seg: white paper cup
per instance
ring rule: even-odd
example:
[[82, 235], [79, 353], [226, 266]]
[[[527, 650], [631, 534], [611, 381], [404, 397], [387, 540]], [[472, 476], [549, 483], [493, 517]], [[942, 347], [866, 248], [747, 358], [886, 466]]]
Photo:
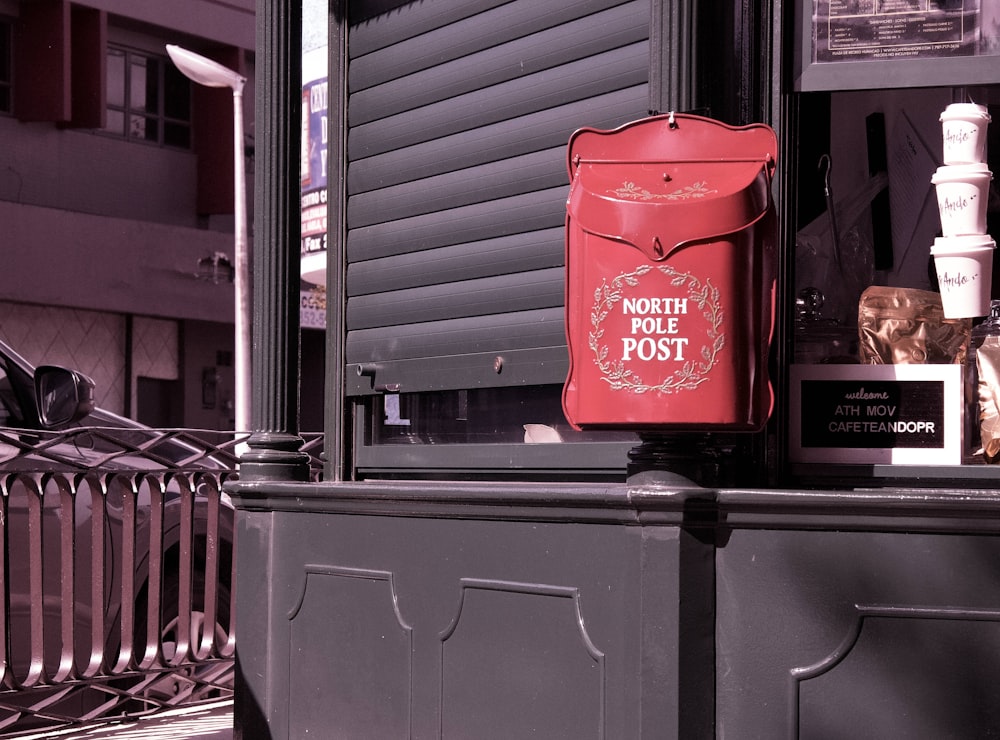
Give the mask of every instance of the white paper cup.
[[987, 127], [991, 119], [986, 107], [972, 103], [958, 103], [947, 106], [940, 116], [943, 140], [943, 160], [946, 165], [981, 163], [986, 161]]
[[993, 256], [995, 251], [995, 241], [988, 235], [970, 235], [966, 236], [936, 238], [930, 251], [934, 259], [944, 314], [949, 319], [969, 318], [988, 315], [990, 307]]
[[964, 165], [947, 165], [938, 168], [930, 181], [936, 186], [936, 191], [943, 236], [952, 236], [982, 234], [986, 233], [986, 218], [989, 190], [992, 174], [985, 164], [968, 164]]

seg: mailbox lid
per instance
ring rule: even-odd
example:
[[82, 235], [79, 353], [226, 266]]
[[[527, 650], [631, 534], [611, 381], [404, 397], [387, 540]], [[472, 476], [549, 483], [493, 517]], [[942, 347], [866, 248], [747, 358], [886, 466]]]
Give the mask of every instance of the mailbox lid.
[[686, 114], [669, 114], [643, 119], [609, 131], [585, 128], [574, 133], [569, 142], [568, 157], [571, 185], [567, 206], [569, 218], [587, 232], [635, 246], [654, 260], [663, 259], [685, 243], [719, 237], [748, 227], [764, 216], [771, 204], [770, 185], [775, 166], [777, 143], [774, 131], [764, 124], [734, 127], [707, 118]]
[[611, 163], [582, 161], [577, 168], [567, 204], [568, 215], [585, 231], [634, 246], [654, 260], [663, 259], [686, 243], [712, 239], [744, 229], [763, 217], [770, 205], [770, 180], [766, 163], [755, 161], [722, 162], [714, 161]]

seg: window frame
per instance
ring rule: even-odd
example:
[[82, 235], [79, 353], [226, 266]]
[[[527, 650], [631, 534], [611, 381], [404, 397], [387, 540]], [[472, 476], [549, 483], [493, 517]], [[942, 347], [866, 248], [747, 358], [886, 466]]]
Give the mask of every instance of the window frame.
[[[168, 93], [167, 76], [172, 64], [168, 57], [121, 44], [109, 43], [107, 47], [108, 67], [108, 93], [105, 105], [109, 120], [99, 133], [128, 141], [189, 151], [193, 150], [193, 84], [177, 70], [178, 80], [183, 80], [188, 94], [187, 108], [189, 115], [187, 120], [166, 114]], [[150, 62], [156, 62], [156, 111], [150, 110], [143, 105], [138, 107], [133, 100], [133, 75], [138, 57], [145, 60], [147, 66]], [[122, 93], [122, 103], [112, 103], [111, 57], [115, 55], [121, 55], [123, 68], [121, 86], [114, 87]], [[156, 120], [156, 138], [143, 137], [133, 134], [130, 121], [135, 117]], [[166, 139], [168, 127], [181, 127], [187, 131], [187, 141], [184, 145]], [[119, 116], [123, 119], [120, 129], [112, 126], [112, 116]]]

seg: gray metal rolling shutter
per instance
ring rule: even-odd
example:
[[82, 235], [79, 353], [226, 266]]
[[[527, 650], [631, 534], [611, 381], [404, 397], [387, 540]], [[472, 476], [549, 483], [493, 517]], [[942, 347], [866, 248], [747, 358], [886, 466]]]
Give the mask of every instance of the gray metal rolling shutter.
[[[373, 382], [350, 371], [361, 364], [375, 367], [375, 385], [398, 385], [403, 392], [520, 384], [562, 383], [567, 368], [563, 321], [563, 227], [567, 186], [565, 147], [571, 133], [582, 125], [610, 128], [646, 115], [648, 107], [650, 1], [576, 0], [438, 0], [409, 3], [367, 18], [362, 3], [351, 4], [355, 20], [349, 28], [346, 248], [348, 394], [371, 393]], [[497, 355], [504, 358], [502, 373], [493, 366]]]

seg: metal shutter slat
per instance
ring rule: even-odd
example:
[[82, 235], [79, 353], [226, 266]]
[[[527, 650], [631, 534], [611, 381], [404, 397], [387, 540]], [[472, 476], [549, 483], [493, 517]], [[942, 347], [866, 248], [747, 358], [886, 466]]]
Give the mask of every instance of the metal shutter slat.
[[385, 258], [356, 262], [348, 267], [348, 283], [351, 296], [406, 289], [423, 285], [438, 284], [561, 266], [563, 262], [563, 228], [556, 228], [517, 234], [423, 251], [415, 254], [403, 254]]
[[347, 330], [381, 327], [445, 320], [456, 316], [469, 317], [503, 313], [508, 313], [561, 306], [564, 292], [563, 272], [561, 268], [549, 269], [442, 284], [375, 294], [349, 299], [347, 309]]
[[490, 315], [355, 331], [349, 333], [346, 348], [346, 357], [349, 364], [459, 355], [481, 352], [501, 352], [509, 350], [565, 346], [562, 307], [510, 314]]
[[402, 184], [354, 196], [348, 201], [348, 220], [353, 228], [434, 212], [446, 210], [474, 203], [495, 200], [513, 195], [560, 186], [568, 186], [568, 177], [564, 165], [565, 151], [560, 148], [525, 155]]
[[348, 235], [348, 258], [369, 259], [404, 252], [413, 252], [437, 247], [557, 226], [563, 223], [565, 218], [565, 188], [554, 189], [510, 197], [495, 201], [452, 209], [448, 211], [425, 214], [353, 230]]

